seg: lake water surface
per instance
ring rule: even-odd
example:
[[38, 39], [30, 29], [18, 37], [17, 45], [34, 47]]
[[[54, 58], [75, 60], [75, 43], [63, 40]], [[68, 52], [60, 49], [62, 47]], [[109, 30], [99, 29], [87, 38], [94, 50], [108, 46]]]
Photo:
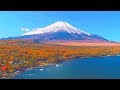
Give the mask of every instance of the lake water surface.
[[18, 75], [13, 77], [13, 79], [120, 79], [120, 56], [111, 56], [107, 57], [101, 57], [85, 58], [79, 58], [68, 61], [66, 61], [62, 63], [54, 65], [43, 67], [36, 68], [29, 70], [26, 71], [21, 73]]

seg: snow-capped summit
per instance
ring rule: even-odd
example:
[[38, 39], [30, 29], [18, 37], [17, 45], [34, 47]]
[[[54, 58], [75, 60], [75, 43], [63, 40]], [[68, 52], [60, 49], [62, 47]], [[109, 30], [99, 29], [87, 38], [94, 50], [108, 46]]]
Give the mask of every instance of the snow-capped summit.
[[60, 21], [58, 21], [50, 25], [43, 28], [38, 28], [31, 30], [33, 31], [27, 32], [21, 35], [31, 35], [38, 34], [49, 33], [53, 33], [63, 31], [70, 33], [79, 34], [83, 34], [91, 36], [90, 35], [90, 34], [79, 29], [73, 26], [66, 22]]
[[23, 34], [21, 35], [23, 36], [17, 37], [15, 38], [22, 39], [27, 39], [32, 40], [36, 42], [47, 40], [47, 41], [52, 40], [88, 40], [97, 41], [95, 40], [102, 41], [107, 41], [107, 40], [100, 36], [96, 35], [90, 34], [75, 27], [66, 22], [60, 21], [58, 21], [48, 26], [42, 28], [38, 28], [34, 29], [31, 31], [27, 32]]
[[20, 36], [16, 37], [6, 38], [7, 39], [17, 39], [30, 40], [35, 42], [48, 41], [52, 41], [50, 40], [54, 41], [53, 40], [57, 41], [62, 40], [75, 40], [90, 41], [101, 41], [99, 42], [104, 41], [108, 41], [108, 40], [100, 36], [96, 35], [90, 34], [75, 27], [66, 22], [60, 21], [58, 21], [50, 25], [43, 28], [38, 28], [34, 29], [31, 31], [25, 33]]

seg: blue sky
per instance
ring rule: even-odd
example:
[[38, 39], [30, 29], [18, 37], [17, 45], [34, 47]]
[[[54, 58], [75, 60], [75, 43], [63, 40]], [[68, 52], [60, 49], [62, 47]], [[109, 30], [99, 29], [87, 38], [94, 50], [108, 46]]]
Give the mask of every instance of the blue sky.
[[21, 35], [22, 34], [26, 32], [22, 29], [29, 30], [31, 30], [35, 28], [37, 28], [44, 27], [53, 23], [57, 21], [63, 21], [67, 22], [76, 27], [91, 34], [96, 34], [101, 36], [109, 40], [118, 41], [120, 42], [120, 11], [0, 11], [0, 38], [12, 37]]

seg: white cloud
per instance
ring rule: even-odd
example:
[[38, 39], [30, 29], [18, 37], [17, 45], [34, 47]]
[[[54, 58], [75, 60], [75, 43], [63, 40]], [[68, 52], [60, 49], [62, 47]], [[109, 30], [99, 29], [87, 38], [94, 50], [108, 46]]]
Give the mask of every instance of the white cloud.
[[21, 31], [28, 32], [31, 30], [27, 28], [21, 28]]

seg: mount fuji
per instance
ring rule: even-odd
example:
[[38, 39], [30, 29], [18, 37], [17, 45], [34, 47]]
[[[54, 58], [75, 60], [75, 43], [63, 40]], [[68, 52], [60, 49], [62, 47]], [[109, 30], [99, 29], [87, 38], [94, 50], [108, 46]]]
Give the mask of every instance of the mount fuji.
[[70, 34], [80, 34], [91, 35], [88, 33], [83, 31], [78, 29], [79, 28], [74, 27], [68, 23], [66, 22], [61, 21], [57, 21], [57, 22], [45, 27], [46, 28], [38, 28], [30, 32], [28, 32], [22, 35], [31, 35], [38, 34], [49, 33], [62, 32], [66, 32]]
[[18, 37], [10, 38], [13, 39], [25, 39], [35, 41], [43, 41], [58, 40], [84, 40], [99, 41], [108, 41], [108, 40], [100, 36], [96, 35], [90, 34], [75, 27], [66, 22], [60, 21], [58, 21], [50, 25], [43, 28], [38, 28], [31, 31], [25, 33]]

